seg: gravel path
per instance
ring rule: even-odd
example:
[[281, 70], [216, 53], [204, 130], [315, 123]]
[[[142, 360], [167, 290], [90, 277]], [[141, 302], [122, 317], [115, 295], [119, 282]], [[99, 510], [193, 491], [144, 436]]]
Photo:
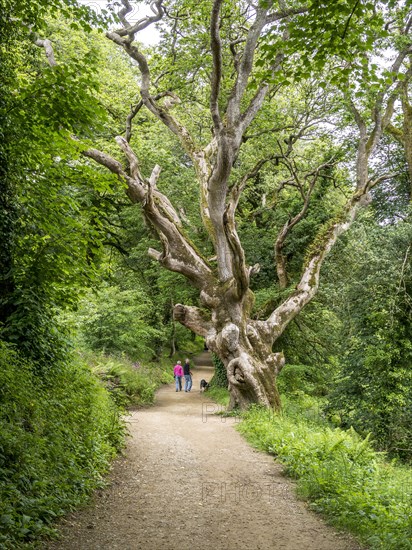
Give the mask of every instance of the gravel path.
[[50, 550], [243, 550], [356, 550], [361, 547], [349, 537], [337, 533], [311, 512], [294, 495], [293, 483], [282, 476], [281, 468], [270, 456], [252, 449], [235, 430], [236, 419], [214, 416], [219, 407], [198, 391], [200, 378], [211, 379], [212, 367], [197, 367], [194, 373], [194, 386], [190, 393], [176, 392], [173, 386], [164, 387], [158, 392], [156, 406], [131, 413], [129, 421], [131, 435], [125, 455], [116, 462], [110, 477], [111, 482], [109, 488], [97, 492], [93, 502], [86, 508], [67, 517], [61, 524], [62, 539], [44, 546]]

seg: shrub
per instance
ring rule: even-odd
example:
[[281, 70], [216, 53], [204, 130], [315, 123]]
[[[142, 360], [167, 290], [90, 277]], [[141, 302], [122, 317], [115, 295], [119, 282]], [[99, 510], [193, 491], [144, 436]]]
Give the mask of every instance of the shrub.
[[101, 379], [116, 403], [121, 407], [153, 404], [156, 390], [161, 384], [173, 382], [173, 375], [169, 362], [165, 365], [157, 363], [154, 364], [150, 363], [141, 364], [126, 357], [83, 352], [83, 355], [92, 369]]
[[278, 379], [278, 386], [280, 393], [289, 394], [296, 392], [304, 392], [309, 395], [326, 395], [327, 391], [327, 387], [324, 379], [325, 375], [325, 371], [328, 372], [328, 366], [323, 366], [321, 368], [303, 364], [286, 364], [283, 368]]
[[58, 364], [46, 377], [41, 378], [33, 374], [33, 365], [21, 358], [17, 352], [0, 343], [0, 547], [15, 548], [43, 534], [54, 533], [51, 523], [55, 518], [85, 500], [91, 491], [102, 484], [102, 474], [109, 468], [109, 463], [123, 444], [125, 430], [118, 408], [97, 379], [83, 363], [73, 357], [63, 363]]
[[163, 328], [150, 325], [149, 321], [153, 321], [153, 303], [141, 288], [123, 289], [117, 286], [106, 286], [96, 295], [90, 293], [82, 302], [77, 321], [80, 325], [82, 336], [88, 346], [95, 351], [104, 350], [112, 354], [125, 352], [131, 358], [147, 357], [155, 355], [155, 342], [164, 339]]

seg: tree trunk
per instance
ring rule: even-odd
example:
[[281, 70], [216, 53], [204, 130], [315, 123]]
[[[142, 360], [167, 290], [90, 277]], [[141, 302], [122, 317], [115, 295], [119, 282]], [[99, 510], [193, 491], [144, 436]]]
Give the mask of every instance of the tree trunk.
[[230, 287], [226, 292], [220, 294], [219, 303], [214, 302], [211, 311], [211, 318], [214, 322], [204, 322], [193, 307], [177, 305], [174, 314], [176, 319], [186, 326], [204, 337], [208, 348], [219, 357], [226, 369], [230, 395], [230, 402], [229, 409], [239, 408], [246, 409], [251, 403], [257, 403], [276, 410], [280, 410], [281, 404], [276, 379], [284, 364], [283, 354], [272, 353], [273, 337], [268, 322], [256, 321], [248, 318], [253, 302], [253, 296], [250, 291], [242, 298], [236, 300], [236, 295]]
[[267, 350], [267, 357], [262, 357], [258, 350], [252, 348], [249, 342], [235, 344], [235, 339], [227, 338], [229, 333], [238, 334], [238, 327], [234, 325], [226, 325], [219, 337], [212, 340], [207, 338], [207, 343], [221, 359], [226, 368], [230, 394], [229, 410], [237, 408], [245, 411], [253, 402], [280, 411], [281, 405], [276, 379], [284, 363], [283, 354], [274, 354]]
[[236, 408], [243, 410], [247, 409], [252, 403], [258, 403], [267, 407], [279, 411], [281, 408], [281, 403], [276, 381], [278, 372], [270, 365], [261, 361], [258, 357], [244, 351], [240, 351], [239, 357], [231, 360], [227, 366], [230, 396], [229, 410]]

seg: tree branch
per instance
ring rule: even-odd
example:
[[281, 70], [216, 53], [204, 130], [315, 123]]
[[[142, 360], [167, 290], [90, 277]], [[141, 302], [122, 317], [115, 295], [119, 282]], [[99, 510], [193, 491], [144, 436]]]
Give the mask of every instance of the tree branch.
[[368, 182], [368, 190], [372, 189], [374, 187], [379, 184], [379, 183], [388, 179], [390, 179], [399, 175], [398, 173], [388, 173], [377, 177], [376, 179], [372, 179], [372, 177]]
[[53, 47], [51, 41], [48, 39], [43, 39], [37, 38], [34, 42], [35, 45], [41, 48], [44, 48], [46, 56], [47, 59], [50, 66], [53, 67], [57, 65], [56, 59], [55, 59]]
[[286, 222], [277, 237], [275, 244], [275, 255], [276, 269], [281, 290], [284, 289], [288, 286], [288, 279], [286, 267], [286, 261], [283, 255], [283, 249], [286, 238], [293, 227], [303, 219], [308, 209], [311, 195], [319, 175], [319, 171], [323, 166], [316, 171], [307, 191], [305, 195], [303, 192], [303, 188], [301, 186], [304, 202], [300, 212]]
[[[270, 316], [267, 321], [269, 327], [273, 332], [274, 339], [280, 336], [289, 323], [313, 297], [317, 291], [319, 284], [319, 277], [320, 269], [326, 256], [337, 239], [339, 235], [349, 228], [355, 217], [359, 207], [369, 204], [370, 200], [369, 190], [383, 180], [392, 177], [392, 173], [380, 176], [374, 180], [368, 178], [368, 159], [380, 140], [385, 125], [389, 124], [392, 106], [391, 102], [393, 98], [389, 98], [384, 116], [382, 112], [383, 99], [388, 87], [379, 95], [375, 103], [374, 114], [374, 125], [372, 131], [368, 137], [366, 123], [352, 100], [349, 100], [349, 104], [360, 132], [356, 164], [357, 179], [356, 184], [356, 191], [345, 207], [342, 215], [334, 221], [332, 221], [324, 231], [319, 234], [306, 261], [304, 270], [300, 281], [295, 290], [288, 299], [283, 302]], [[391, 70], [397, 73], [405, 57], [410, 50], [410, 45], [399, 54]]]
[[[373, 152], [382, 135], [383, 132], [390, 122], [393, 114], [394, 104], [400, 93], [404, 82], [398, 81], [397, 85], [389, 97], [385, 108], [382, 112], [382, 108], [385, 94], [387, 93], [390, 87], [397, 80], [399, 71], [406, 56], [412, 52], [412, 45], [410, 44], [399, 53], [391, 68], [392, 78], [392, 83], [387, 85], [378, 95], [375, 103], [374, 114], [374, 127], [366, 145], [367, 151], [369, 155]], [[412, 70], [410, 68], [405, 75], [408, 81], [412, 74]]]
[[356, 0], [349, 16], [346, 22], [344, 30], [342, 35], [341, 37], [343, 41], [345, 37], [351, 20], [359, 3], [360, 0]]
[[[240, 116], [240, 105], [247, 86], [248, 81], [253, 65], [254, 55], [258, 40], [266, 21], [268, 8], [264, 8], [258, 7], [256, 11], [256, 16], [254, 21], [249, 30], [244, 49], [237, 73], [237, 78], [229, 99], [227, 109], [227, 113], [228, 125], [235, 128], [239, 124]], [[268, 7], [272, 4], [272, 0], [269, 0]]]
[[116, 136], [115, 140], [119, 146], [125, 154], [129, 163], [131, 176], [134, 179], [136, 179], [143, 184], [144, 179], [140, 172], [138, 159], [134, 152], [131, 148], [127, 140], [120, 136]]
[[288, 299], [272, 312], [267, 321], [270, 330], [274, 339], [278, 338], [283, 332], [290, 321], [296, 317], [307, 303], [311, 300], [318, 290], [320, 270], [324, 260], [339, 236], [349, 228], [354, 220], [359, 208], [370, 204], [371, 198], [369, 193], [370, 189], [381, 181], [393, 176], [395, 174], [385, 174], [373, 180], [368, 180], [362, 189], [357, 189], [345, 206], [341, 214], [320, 231], [313, 244], [307, 258], [301, 279], [295, 290]]
[[[254, 119], [257, 113], [261, 107], [266, 96], [269, 90], [269, 85], [265, 82], [261, 82], [260, 86], [242, 115], [241, 113], [239, 126], [241, 137]], [[271, 67], [271, 72], [274, 73], [281, 65], [284, 58], [284, 53], [281, 51], [276, 55]], [[285, 42], [289, 37], [289, 32], [286, 28], [281, 39]]]
[[273, 157], [268, 157], [257, 162], [252, 170], [243, 176], [239, 182], [232, 187], [224, 216], [225, 222], [225, 229], [227, 238], [233, 252], [232, 259], [232, 264], [233, 274], [236, 281], [239, 297], [245, 294], [249, 286], [249, 282], [251, 274], [258, 272], [260, 267], [257, 264], [251, 268], [247, 268], [245, 256], [236, 228], [235, 215], [236, 210], [240, 196], [248, 181], [257, 176], [262, 167]]
[[141, 99], [136, 105], [131, 107], [131, 110], [129, 114], [126, 119], [126, 142], [130, 142], [132, 135], [132, 122], [134, 118], [143, 106], [143, 102]]
[[265, 24], [269, 24], [282, 19], [290, 17], [292, 15], [297, 15], [302, 14], [308, 11], [310, 7], [306, 6], [303, 6], [299, 8], [293, 8], [285, 9], [279, 12], [271, 13], [273, 14], [268, 14], [266, 18]]
[[257, 91], [244, 112], [240, 118], [240, 131], [242, 136], [256, 116], [257, 113], [261, 107], [269, 89], [269, 85], [263, 81], [260, 85]]
[[133, 10], [132, 6], [128, 0], [121, 0], [124, 7], [120, 11], [118, 15], [120, 20], [124, 27], [115, 31], [120, 37], [129, 36], [130, 41], [134, 40], [134, 35], [146, 28], [150, 25], [160, 20], [164, 16], [163, 0], [156, 0], [151, 3], [151, 8], [154, 15], [152, 16], [147, 16], [132, 25], [127, 21], [126, 16], [129, 13]]
[[228, 203], [226, 211], [228, 216], [234, 218], [235, 212], [241, 195], [246, 185], [249, 180], [255, 178], [263, 166], [273, 158], [273, 155], [269, 156], [269, 157], [259, 160], [252, 169], [252, 170], [245, 174], [231, 189]]
[[156, 230], [163, 245], [163, 253], [152, 252], [149, 254], [170, 270], [180, 273], [185, 276], [198, 288], [202, 289], [207, 288], [210, 283], [214, 281], [214, 277], [210, 268], [191, 243], [184, 235], [182, 231], [180, 218], [167, 197], [156, 188], [156, 183], [161, 169], [156, 165], [149, 180], [143, 179], [137, 167], [138, 163], [136, 156], [125, 139], [119, 136], [115, 139], [126, 155], [133, 169], [131, 170], [135, 177], [128, 176], [123, 169], [121, 163], [106, 154], [95, 149], [91, 149], [81, 152], [85, 156], [91, 158], [120, 176], [126, 181], [128, 188], [127, 193], [132, 202], [141, 204], [145, 216], [148, 221]]
[[216, 134], [218, 132], [221, 126], [221, 120], [218, 103], [220, 87], [222, 75], [222, 62], [221, 41], [219, 28], [220, 22], [220, 11], [222, 3], [222, 0], [214, 0], [211, 19], [211, 47], [213, 63], [211, 82], [210, 107], [213, 122]]
[[327, 228], [320, 233], [312, 246], [312, 251], [306, 261], [306, 264], [301, 279], [294, 292], [278, 307], [273, 312], [267, 320], [268, 326], [272, 332], [272, 336], [274, 340], [280, 336], [290, 322], [300, 313], [303, 308], [313, 297], [316, 293], [319, 285], [319, 273], [324, 260], [339, 236], [350, 227], [355, 217], [359, 206], [366, 201], [366, 194], [360, 194], [356, 193], [347, 204], [342, 215], [329, 224]]
[[112, 172], [120, 176], [126, 180], [129, 179], [127, 175], [124, 171], [121, 163], [109, 155], [100, 151], [96, 149], [90, 149], [82, 151], [82, 155], [86, 157], [90, 158], [94, 160], [99, 164], [106, 167]]
[[402, 145], [405, 145], [403, 131], [391, 124], [386, 125], [386, 132], [388, 133], [397, 141]]
[[206, 337], [209, 331], [213, 329], [213, 325], [210, 319], [206, 316], [204, 312], [198, 308], [191, 306], [187, 306], [180, 304], [175, 304], [173, 311], [173, 318], [195, 333], [203, 337]]
[[[149, 66], [145, 56], [133, 42], [135, 34], [152, 23], [161, 19], [164, 13], [162, 5], [162, 0], [157, 0], [151, 4], [155, 11], [155, 16], [145, 18], [134, 25], [130, 25], [127, 21], [126, 17], [127, 13], [131, 11], [131, 6], [128, 0], [121, 0], [124, 7], [121, 19], [124, 27], [113, 32], [106, 33], [106, 36], [124, 49], [129, 56], [137, 62], [142, 77], [140, 90], [142, 101], [146, 107], [176, 135], [186, 152], [193, 158], [193, 153], [197, 148], [188, 130], [169, 113], [166, 106], [161, 106], [156, 102], [156, 98], [151, 95], [150, 90], [151, 80]], [[167, 95], [173, 95], [169, 91]]]
[[365, 186], [368, 178], [368, 161], [370, 152], [368, 151], [367, 144], [368, 140], [366, 123], [352, 100], [349, 100], [349, 107], [353, 114], [359, 130], [359, 138], [356, 165], [356, 189], [359, 190]]

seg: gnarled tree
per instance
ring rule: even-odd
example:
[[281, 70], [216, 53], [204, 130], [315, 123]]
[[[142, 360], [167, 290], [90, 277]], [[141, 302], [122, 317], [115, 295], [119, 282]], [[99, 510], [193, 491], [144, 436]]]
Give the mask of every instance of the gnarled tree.
[[[411, 48], [407, 44], [392, 64], [391, 76], [372, 99], [372, 108], [362, 110], [348, 94], [347, 103], [358, 130], [358, 142], [353, 175], [353, 191], [338, 216], [334, 216], [320, 231], [306, 256], [300, 280], [286, 299], [264, 319], [252, 319], [254, 297], [250, 287], [250, 279], [260, 266], [248, 266], [237, 230], [236, 213], [242, 190], [269, 159], [258, 157], [254, 166], [237, 181], [233, 181], [233, 168], [245, 139], [245, 134], [266, 101], [275, 93], [279, 86], [274, 77], [280, 71], [285, 58], [285, 47], [290, 37], [289, 23], [296, 18], [303, 20], [310, 9], [306, 4], [290, 7], [283, 1], [257, 4], [238, 2], [236, 6], [236, 26], [230, 18], [230, 6], [222, 0], [214, 0], [209, 15], [209, 54], [211, 63], [209, 91], [210, 137], [206, 145], [198, 143], [195, 137], [173, 113], [173, 108], [180, 100], [173, 90], [159, 92], [151, 74], [150, 59], [135, 39], [139, 31], [164, 18], [171, 20], [170, 32], [176, 30], [178, 15], [172, 16], [170, 7], [164, 7], [163, 0], [157, 0], [151, 4], [153, 14], [133, 23], [128, 19], [133, 7], [128, 0], [122, 0], [123, 7], [119, 14], [121, 27], [108, 33], [107, 37], [121, 47], [137, 64], [141, 72], [140, 92], [141, 100], [128, 116], [126, 138], [119, 136], [116, 140], [127, 160], [125, 165], [102, 151], [87, 149], [83, 154], [106, 167], [126, 182], [130, 201], [140, 204], [146, 218], [159, 235], [163, 251], [149, 250], [149, 254], [163, 266], [186, 277], [199, 291], [200, 307], [175, 305], [174, 318], [205, 339], [209, 348], [218, 355], [226, 366], [231, 397], [230, 407], [246, 407], [251, 403], [259, 403], [269, 407], [280, 408], [280, 400], [275, 381], [285, 361], [282, 353], [273, 353], [273, 345], [289, 324], [317, 293], [322, 262], [340, 234], [349, 228], [359, 208], [370, 203], [370, 188], [391, 175], [379, 173], [370, 176], [369, 162], [392, 115], [393, 107], [400, 90], [396, 78]], [[199, 187], [199, 199], [202, 221], [216, 253], [213, 262], [204, 257], [186, 235], [176, 209], [158, 187], [160, 167], [156, 165], [148, 178], [144, 176], [138, 158], [130, 144], [133, 117], [142, 108], [146, 108], [176, 137], [194, 166]], [[278, 272], [281, 286], [287, 287], [286, 266], [282, 258], [282, 247], [287, 234], [304, 215], [309, 205], [310, 196], [319, 174], [320, 167], [309, 175], [305, 189], [296, 175], [296, 184], [301, 187], [303, 209], [282, 228], [276, 242]], [[270, 56], [266, 72], [255, 70], [262, 38], [270, 28], [271, 33], [278, 32], [277, 50]], [[179, 55], [175, 40], [173, 55]], [[184, 16], [190, 19], [190, 11]]]

